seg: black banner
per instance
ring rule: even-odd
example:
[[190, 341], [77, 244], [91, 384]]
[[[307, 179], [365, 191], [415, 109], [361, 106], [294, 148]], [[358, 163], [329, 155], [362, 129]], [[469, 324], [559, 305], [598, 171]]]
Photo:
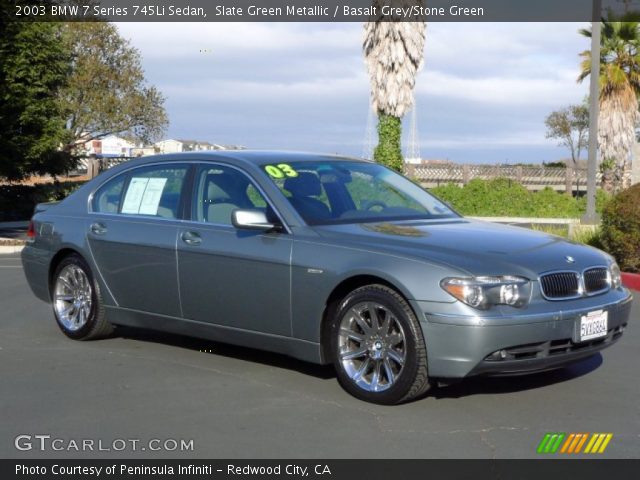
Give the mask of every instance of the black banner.
[[[531, 480], [578, 479], [582, 480], [623, 479], [637, 478], [640, 460], [575, 460], [188, 460], [0, 460], [0, 477], [4, 480], [12, 479], [67, 480], [96, 479], [164, 479], [180, 477], [218, 479], [244, 478], [261, 479], [294, 479], [299, 478], [333, 480], [394, 480], [431, 479], [482, 480], [486, 479]], [[375, 448], [376, 439], [368, 439]]]
[[[31, 1], [11, 1], [12, 18], [17, 21], [83, 21], [102, 20], [116, 22], [359, 22], [375, 19], [383, 21], [520, 22], [592, 21], [595, 0], [213, 0], [35, 0]], [[601, 15], [611, 13], [618, 14], [640, 10], [640, 1], [598, 0], [601, 5]]]

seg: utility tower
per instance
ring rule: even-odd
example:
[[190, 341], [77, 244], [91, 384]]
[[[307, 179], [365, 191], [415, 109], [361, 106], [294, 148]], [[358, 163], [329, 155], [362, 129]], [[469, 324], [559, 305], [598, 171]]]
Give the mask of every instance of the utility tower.
[[420, 163], [421, 161], [420, 145], [418, 133], [417, 120], [417, 106], [415, 102], [411, 111], [410, 125], [406, 150], [405, 155], [405, 163]]
[[371, 103], [370, 103], [368, 108], [368, 112], [366, 124], [365, 137], [363, 143], [362, 158], [367, 159], [373, 159], [376, 138], [377, 138], [376, 132], [375, 125], [376, 116]]

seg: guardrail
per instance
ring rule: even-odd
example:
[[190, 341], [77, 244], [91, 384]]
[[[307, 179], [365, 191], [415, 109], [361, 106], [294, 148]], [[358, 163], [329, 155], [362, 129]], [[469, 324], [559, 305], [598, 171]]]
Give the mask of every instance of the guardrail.
[[[587, 186], [587, 170], [578, 168], [565, 168], [538, 166], [490, 165], [457, 164], [406, 164], [405, 174], [417, 181], [425, 188], [431, 188], [451, 183], [463, 186], [473, 179], [478, 178], [487, 180], [498, 178], [506, 178], [521, 184], [530, 190], [540, 190], [549, 187], [557, 191], [564, 191], [568, 193], [577, 193], [586, 192]], [[597, 182], [601, 182], [601, 176], [598, 172]]]

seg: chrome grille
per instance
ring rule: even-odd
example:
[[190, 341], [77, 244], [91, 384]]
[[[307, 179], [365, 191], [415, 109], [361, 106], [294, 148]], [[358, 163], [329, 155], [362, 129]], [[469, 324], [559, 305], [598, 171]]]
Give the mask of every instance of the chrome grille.
[[555, 272], [541, 276], [540, 279], [542, 291], [545, 296], [550, 299], [560, 299], [577, 297], [581, 295], [579, 281], [579, 275], [575, 272]]
[[610, 285], [608, 270], [602, 266], [597, 268], [593, 268], [585, 271], [583, 277], [584, 281], [585, 291], [590, 294], [607, 290]]

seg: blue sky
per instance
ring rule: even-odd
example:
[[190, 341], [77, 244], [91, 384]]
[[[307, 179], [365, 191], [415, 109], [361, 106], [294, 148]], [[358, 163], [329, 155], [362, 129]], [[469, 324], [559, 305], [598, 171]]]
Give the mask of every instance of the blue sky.
[[[366, 141], [369, 87], [361, 52], [362, 23], [120, 23], [119, 30], [142, 53], [147, 79], [165, 94], [170, 123], [168, 138], [190, 138], [257, 148], [299, 150], [362, 155]], [[568, 104], [581, 102], [588, 91], [588, 83], [577, 84], [579, 52], [589, 48], [589, 41], [576, 33], [582, 23], [429, 23], [427, 29], [424, 67], [418, 76], [416, 89], [418, 128], [421, 157], [478, 163], [503, 163], [552, 161], [568, 157], [568, 151], [545, 137], [544, 117], [551, 111]]]

